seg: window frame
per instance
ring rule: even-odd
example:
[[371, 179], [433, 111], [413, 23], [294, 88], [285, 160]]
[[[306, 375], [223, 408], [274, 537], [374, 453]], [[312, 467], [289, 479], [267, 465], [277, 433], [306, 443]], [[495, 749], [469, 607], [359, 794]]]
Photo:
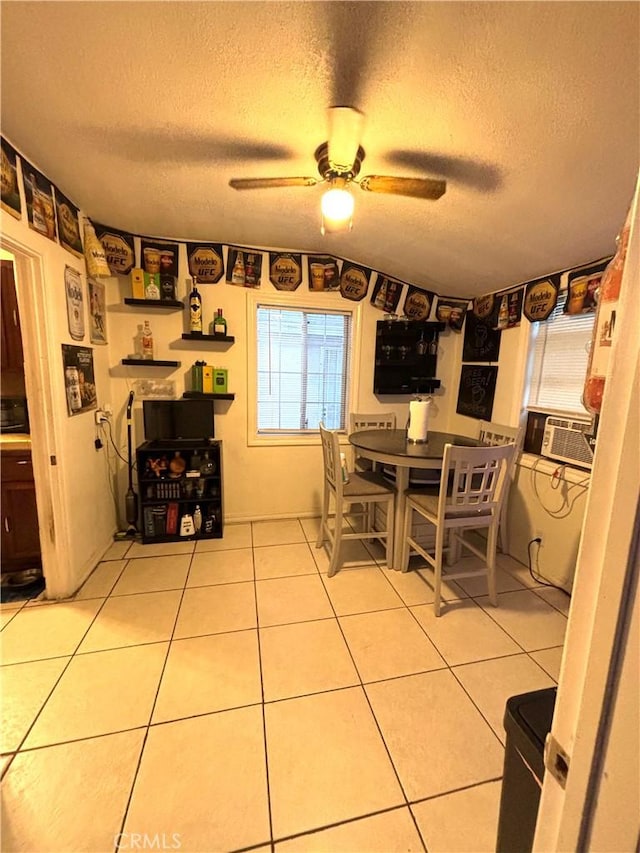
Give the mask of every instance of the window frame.
[[348, 431], [348, 416], [359, 396], [359, 381], [362, 303], [344, 299], [339, 293], [314, 293], [307, 298], [301, 287], [292, 293], [262, 292], [258, 289], [247, 292], [247, 445], [252, 446], [315, 446], [320, 444], [319, 430], [311, 433], [269, 434], [258, 434], [257, 413], [257, 311], [259, 306], [299, 310], [318, 311], [322, 313], [351, 314], [351, 344], [345, 401], [345, 430], [341, 431], [346, 438]]
[[[531, 398], [535, 380], [534, 374], [535, 362], [535, 354], [538, 338], [547, 320], [539, 322], [531, 323], [528, 354], [528, 363], [526, 387], [526, 398], [525, 411], [558, 416], [577, 421], [581, 420], [586, 421], [592, 419], [592, 415], [584, 408], [580, 411], [574, 409], [560, 408], [534, 403]], [[558, 306], [564, 306], [568, 290], [564, 289], [559, 291], [555, 311]], [[592, 316], [595, 324], [595, 312], [588, 315], [578, 315], [581, 316]], [[588, 367], [588, 352], [587, 354], [587, 365], [585, 369], [585, 380]]]

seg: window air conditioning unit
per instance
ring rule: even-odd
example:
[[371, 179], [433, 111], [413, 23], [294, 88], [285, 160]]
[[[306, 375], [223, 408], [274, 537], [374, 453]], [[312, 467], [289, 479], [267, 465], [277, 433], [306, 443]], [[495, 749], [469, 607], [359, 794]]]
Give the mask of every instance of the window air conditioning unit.
[[555, 417], [547, 417], [542, 444], [541, 455], [553, 459], [569, 464], [591, 469], [593, 461], [593, 449], [589, 440], [592, 434], [592, 426], [591, 421], [572, 420]]

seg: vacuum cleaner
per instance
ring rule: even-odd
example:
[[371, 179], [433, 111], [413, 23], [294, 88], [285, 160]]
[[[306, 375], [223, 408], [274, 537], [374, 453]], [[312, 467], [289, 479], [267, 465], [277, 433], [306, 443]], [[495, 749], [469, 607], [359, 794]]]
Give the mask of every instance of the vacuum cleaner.
[[134, 397], [134, 393], [132, 390], [129, 395], [126, 414], [127, 420], [128, 469], [128, 489], [125, 498], [125, 514], [127, 525], [126, 536], [134, 536], [137, 534], [138, 512], [138, 497], [133, 488], [133, 471], [132, 448], [132, 408]]

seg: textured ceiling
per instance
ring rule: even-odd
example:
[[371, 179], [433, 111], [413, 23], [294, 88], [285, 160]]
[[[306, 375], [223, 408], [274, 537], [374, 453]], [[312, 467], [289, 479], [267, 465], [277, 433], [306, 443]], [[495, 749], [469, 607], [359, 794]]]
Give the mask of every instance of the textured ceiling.
[[[475, 295], [608, 254], [630, 201], [640, 160], [639, 4], [610, 2], [357, 2], [2, 2], [2, 133], [95, 220], [143, 234], [335, 253], [414, 283], [452, 295]], [[314, 149], [326, 138], [326, 108], [333, 104], [355, 105], [366, 114], [363, 173], [442, 177], [448, 182], [446, 195], [435, 202], [355, 191], [356, 207], [352, 233], [322, 237], [319, 230], [320, 187], [258, 190], [240, 193], [228, 187], [229, 177], [315, 175]]]

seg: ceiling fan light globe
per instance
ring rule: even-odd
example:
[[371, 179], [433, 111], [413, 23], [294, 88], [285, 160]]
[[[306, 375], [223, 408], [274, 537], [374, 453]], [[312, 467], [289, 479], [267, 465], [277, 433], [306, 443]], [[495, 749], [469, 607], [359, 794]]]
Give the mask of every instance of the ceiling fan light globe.
[[339, 223], [347, 223], [352, 220], [354, 205], [354, 199], [352, 194], [346, 189], [333, 188], [323, 194], [321, 202], [321, 210], [324, 219], [330, 222]]

